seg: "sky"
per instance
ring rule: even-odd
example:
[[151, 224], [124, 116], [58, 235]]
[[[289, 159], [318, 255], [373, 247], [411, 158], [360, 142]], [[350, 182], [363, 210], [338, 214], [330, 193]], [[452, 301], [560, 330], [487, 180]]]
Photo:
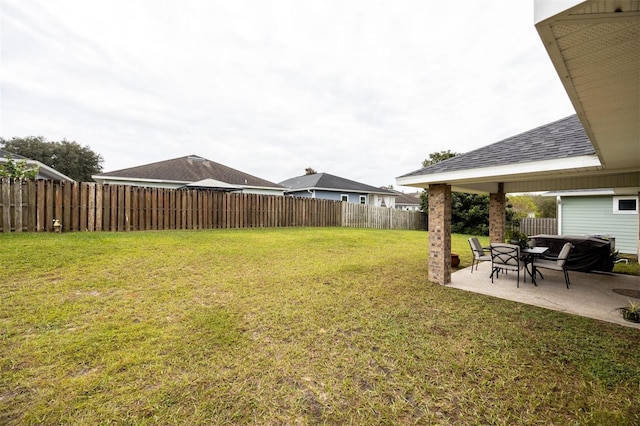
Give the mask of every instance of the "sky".
[[276, 183], [303, 174], [307, 167], [374, 186], [393, 185], [399, 190], [411, 191], [396, 185], [395, 178], [420, 168], [428, 154], [445, 150], [465, 153], [575, 113], [534, 26], [533, 0], [442, 1], [406, 0], [269, 0], [191, 0], [173, 1], [151, 0], [0, 0], [0, 138], [41, 136], [50, 141], [71, 140], [102, 155], [106, 172], [194, 154]]

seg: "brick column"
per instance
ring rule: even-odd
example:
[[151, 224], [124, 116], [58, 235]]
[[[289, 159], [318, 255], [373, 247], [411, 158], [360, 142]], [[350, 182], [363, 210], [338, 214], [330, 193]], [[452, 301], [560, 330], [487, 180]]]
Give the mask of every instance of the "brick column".
[[443, 285], [451, 282], [451, 186], [444, 184], [437, 184], [435, 185], [429, 185], [429, 212], [428, 216], [429, 238], [429, 257], [428, 262], [429, 280], [435, 283]]
[[490, 242], [501, 243], [505, 242], [506, 222], [506, 199], [503, 188], [503, 184], [500, 182], [498, 193], [491, 193], [490, 197], [489, 216], [490, 214], [489, 222]]

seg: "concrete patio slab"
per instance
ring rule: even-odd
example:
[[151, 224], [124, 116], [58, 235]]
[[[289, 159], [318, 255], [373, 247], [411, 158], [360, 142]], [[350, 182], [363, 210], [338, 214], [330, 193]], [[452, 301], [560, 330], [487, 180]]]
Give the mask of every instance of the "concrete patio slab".
[[624, 293], [631, 290], [631, 294], [640, 291], [640, 276], [603, 273], [586, 273], [569, 271], [571, 285], [570, 289], [566, 289], [563, 273], [549, 270], [543, 270], [544, 279], [537, 278], [537, 286], [534, 286], [529, 276], [524, 284], [522, 272], [520, 278], [520, 287], [516, 288], [516, 274], [510, 271], [508, 275], [502, 274], [491, 283], [491, 262], [482, 262], [472, 274], [470, 266], [452, 273], [450, 287], [550, 309], [560, 311], [640, 329], [640, 324], [632, 323], [624, 320], [617, 308], [627, 305], [629, 300], [640, 303], [640, 299], [617, 293], [614, 290]]

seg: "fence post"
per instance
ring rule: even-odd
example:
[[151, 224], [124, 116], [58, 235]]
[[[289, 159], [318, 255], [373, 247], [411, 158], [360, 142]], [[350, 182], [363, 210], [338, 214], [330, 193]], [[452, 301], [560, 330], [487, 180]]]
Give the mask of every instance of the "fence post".
[[3, 232], [11, 232], [11, 215], [10, 208], [11, 204], [10, 199], [10, 190], [11, 180], [7, 178], [2, 178], [0, 181], [1, 194], [0, 195], [0, 200], [2, 203], [2, 224]]

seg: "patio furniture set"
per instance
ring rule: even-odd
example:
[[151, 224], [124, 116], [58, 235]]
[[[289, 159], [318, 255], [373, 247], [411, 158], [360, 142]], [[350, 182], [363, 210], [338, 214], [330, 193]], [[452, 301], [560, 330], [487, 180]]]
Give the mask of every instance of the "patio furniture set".
[[573, 246], [569, 241], [565, 243], [557, 256], [551, 256], [547, 254], [549, 247], [535, 246], [535, 241], [530, 241], [531, 246], [523, 247], [515, 244], [497, 243], [491, 243], [490, 247], [482, 247], [477, 237], [470, 237], [469, 242], [473, 255], [471, 274], [481, 261], [491, 261], [492, 265], [490, 277], [493, 283], [494, 277], [498, 278], [500, 273], [505, 274], [509, 271], [515, 272], [517, 276], [517, 287], [519, 287], [520, 271], [523, 271], [523, 279], [525, 283], [527, 274], [531, 277], [533, 284], [537, 286], [536, 275], [544, 279], [540, 269], [554, 270], [563, 272], [567, 289], [569, 289], [570, 281], [567, 266], [567, 261]]

